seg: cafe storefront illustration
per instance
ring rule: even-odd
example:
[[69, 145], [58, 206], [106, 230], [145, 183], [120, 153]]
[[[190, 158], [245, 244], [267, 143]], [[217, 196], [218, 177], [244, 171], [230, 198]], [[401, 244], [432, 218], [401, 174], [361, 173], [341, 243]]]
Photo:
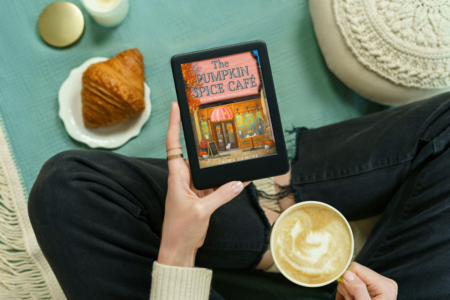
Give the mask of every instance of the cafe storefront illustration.
[[236, 149], [252, 149], [264, 147], [267, 141], [272, 140], [270, 127], [267, 115], [265, 104], [260, 98], [257, 98], [238, 102], [224, 103], [218, 106], [211, 107], [199, 108], [195, 113], [197, 132], [200, 133], [199, 140], [203, 140], [207, 142], [215, 142], [219, 151], [228, 151]]
[[276, 144], [272, 132], [271, 122], [267, 99], [265, 92], [258, 52], [255, 50], [223, 57], [194, 62], [186, 64], [185, 69], [186, 76], [185, 80], [186, 90], [191, 111], [191, 122], [201, 167], [207, 167], [219, 164], [254, 158], [269, 155], [277, 154]]

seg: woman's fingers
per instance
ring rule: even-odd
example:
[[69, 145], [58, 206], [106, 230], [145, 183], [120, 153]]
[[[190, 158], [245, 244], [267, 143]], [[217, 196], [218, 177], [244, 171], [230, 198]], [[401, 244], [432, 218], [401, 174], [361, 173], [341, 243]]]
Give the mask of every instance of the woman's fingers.
[[383, 279], [387, 278], [366, 267], [355, 262], [352, 262], [348, 268], [351, 272], [355, 273], [358, 277], [368, 285], [370, 285], [374, 283], [378, 283], [383, 277]]
[[[336, 295], [337, 296], [336, 299], [349, 300], [353, 300], [355, 299], [347, 290], [344, 284], [345, 283], [340, 282], [337, 287], [337, 291], [338, 291]], [[338, 297], [339, 294], [342, 297]]]
[[236, 181], [225, 184], [209, 195], [204, 198], [204, 206], [206, 210], [211, 215], [217, 208], [235, 198], [244, 188], [243, 183], [239, 181]]
[[352, 272], [365, 283], [370, 294], [382, 294], [389, 300], [398, 298], [397, 297], [398, 288], [396, 282], [366, 267], [355, 262], [352, 262], [348, 269]]
[[371, 300], [366, 284], [357, 276], [352, 272], [347, 270], [343, 275], [344, 281], [344, 285], [346, 289], [350, 294], [350, 295], [354, 296], [355, 300]]
[[[180, 124], [181, 120], [180, 117], [180, 113], [178, 105], [176, 102], [172, 102], [170, 115], [169, 118], [169, 124], [167, 133], [166, 138], [166, 149], [170, 149], [180, 147]], [[177, 153], [180, 153], [180, 149], [172, 149], [174, 150], [169, 150], [169, 152], [173, 151]]]
[[347, 300], [344, 295], [345, 295], [345, 294], [342, 289], [344, 288], [342, 287], [344, 287], [342, 283], [340, 283], [339, 285], [338, 283], [337, 290], [335, 300]]
[[[244, 188], [248, 186], [252, 181], [246, 181], [248, 182], [243, 182]], [[213, 188], [214, 191], [218, 190], [220, 188]]]
[[338, 291], [336, 294], [335, 300], [345, 300], [345, 299]]
[[[166, 139], [166, 149], [172, 149], [167, 151], [167, 156], [175, 155], [183, 153], [180, 147], [180, 113], [178, 103], [173, 102], [171, 106], [171, 110], [169, 120], [169, 124]], [[177, 169], [181, 168], [186, 167], [182, 157], [178, 158], [172, 159], [168, 161], [169, 173], [175, 174], [177, 173]]]

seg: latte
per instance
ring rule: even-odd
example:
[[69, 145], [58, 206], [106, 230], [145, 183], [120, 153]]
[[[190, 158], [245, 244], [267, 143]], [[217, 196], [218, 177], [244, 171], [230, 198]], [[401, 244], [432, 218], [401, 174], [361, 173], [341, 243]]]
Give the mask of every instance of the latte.
[[295, 281], [309, 285], [319, 285], [335, 279], [347, 266], [352, 253], [353, 243], [352, 234], [345, 219], [338, 213], [327, 206], [316, 203], [310, 203], [294, 207], [281, 216], [276, 222], [271, 239], [271, 246], [273, 255], [279, 268], [289, 277]]

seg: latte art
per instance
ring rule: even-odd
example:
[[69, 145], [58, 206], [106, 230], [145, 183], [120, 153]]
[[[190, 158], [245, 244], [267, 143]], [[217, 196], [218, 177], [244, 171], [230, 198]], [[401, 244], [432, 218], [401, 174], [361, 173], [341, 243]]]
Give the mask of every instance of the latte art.
[[273, 233], [272, 251], [277, 263], [284, 272], [295, 280], [307, 284], [318, 284], [326, 282], [339, 275], [346, 266], [352, 251], [352, 237], [345, 221], [340, 215], [331, 209], [323, 205], [317, 204], [306, 204], [298, 207], [290, 211], [277, 222], [276, 232]]

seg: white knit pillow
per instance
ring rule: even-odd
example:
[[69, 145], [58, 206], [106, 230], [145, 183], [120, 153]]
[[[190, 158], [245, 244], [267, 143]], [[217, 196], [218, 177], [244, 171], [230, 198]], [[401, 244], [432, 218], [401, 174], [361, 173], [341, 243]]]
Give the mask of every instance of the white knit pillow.
[[387, 105], [401, 105], [424, 99], [450, 90], [450, 0], [310, 0], [310, 9], [318, 42], [330, 70], [347, 85], [365, 98]]

